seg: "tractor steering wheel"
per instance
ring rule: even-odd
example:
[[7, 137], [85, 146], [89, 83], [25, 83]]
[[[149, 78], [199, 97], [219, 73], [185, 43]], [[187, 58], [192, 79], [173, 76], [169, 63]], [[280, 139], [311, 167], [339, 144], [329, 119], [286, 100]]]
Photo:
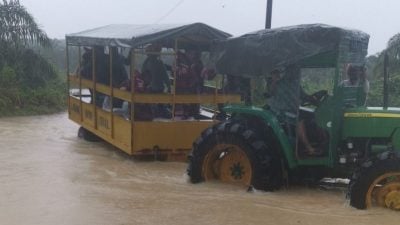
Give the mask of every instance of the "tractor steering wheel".
[[328, 94], [327, 90], [321, 90], [305, 97], [303, 101], [302, 106], [309, 106], [307, 105], [319, 106], [322, 101], [328, 96]]

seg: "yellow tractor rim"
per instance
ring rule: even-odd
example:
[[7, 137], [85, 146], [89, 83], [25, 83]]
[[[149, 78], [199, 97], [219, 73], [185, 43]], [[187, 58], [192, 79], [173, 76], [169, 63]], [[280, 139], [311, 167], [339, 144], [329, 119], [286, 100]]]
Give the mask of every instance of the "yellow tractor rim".
[[206, 181], [209, 180], [217, 179], [223, 182], [230, 183], [239, 184], [248, 186], [251, 184], [252, 174], [252, 167], [249, 159], [247, 155], [242, 148], [236, 145], [230, 144], [216, 144], [209, 152], [206, 156], [203, 165], [203, 176]]
[[366, 197], [366, 204], [367, 208], [374, 206], [385, 207], [396, 210], [400, 210], [400, 172], [394, 172], [390, 173], [386, 173], [376, 178], [369, 188]]

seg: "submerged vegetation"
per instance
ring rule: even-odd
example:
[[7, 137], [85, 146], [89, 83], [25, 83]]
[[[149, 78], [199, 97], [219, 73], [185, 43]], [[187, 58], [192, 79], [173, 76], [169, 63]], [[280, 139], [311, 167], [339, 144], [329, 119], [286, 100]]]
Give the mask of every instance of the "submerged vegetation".
[[44, 31], [40, 29], [33, 18], [17, 0], [4, 0], [0, 5], [0, 116], [11, 115], [24, 115], [48, 113], [56, 112], [65, 109], [65, 97], [66, 87], [64, 79], [59, 74], [59, 70], [52, 64], [47, 61], [38, 51], [33, 51], [32, 45], [37, 49], [51, 49], [51, 41], [47, 36]]

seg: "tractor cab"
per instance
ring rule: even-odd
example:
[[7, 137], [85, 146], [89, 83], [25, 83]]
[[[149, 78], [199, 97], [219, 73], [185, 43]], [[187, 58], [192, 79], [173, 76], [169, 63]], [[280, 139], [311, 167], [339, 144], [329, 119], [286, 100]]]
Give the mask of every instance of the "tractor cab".
[[[334, 166], [337, 162], [337, 149], [341, 148], [342, 142], [341, 132], [343, 121], [343, 113], [348, 109], [361, 108], [365, 107], [367, 92], [368, 81], [365, 77], [364, 63], [367, 52], [369, 35], [360, 31], [343, 29], [320, 24], [313, 24], [265, 30], [244, 35], [240, 37], [227, 40], [226, 47], [217, 64], [220, 71], [234, 75], [250, 77], [256, 79], [265, 78], [266, 84], [266, 105], [262, 108], [266, 118], [262, 119], [266, 127], [275, 124], [271, 129], [288, 161], [290, 168], [305, 165], [313, 165]], [[245, 110], [242, 106], [239, 113], [238, 107], [230, 106], [225, 109], [239, 116], [249, 116], [256, 120], [260, 118], [251, 109]], [[244, 109], [247, 113], [241, 113]]]

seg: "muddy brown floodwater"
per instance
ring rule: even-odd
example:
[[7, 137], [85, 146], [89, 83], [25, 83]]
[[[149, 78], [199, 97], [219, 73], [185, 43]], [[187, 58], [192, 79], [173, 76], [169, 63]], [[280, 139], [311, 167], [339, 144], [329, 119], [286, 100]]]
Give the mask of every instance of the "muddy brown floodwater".
[[0, 225], [12, 225], [99, 224], [109, 225], [116, 224], [237, 224], [325, 224], [380, 225], [399, 224], [400, 213], [383, 209], [376, 209], [362, 211], [351, 208], [346, 200], [344, 191], [334, 190], [327, 191], [302, 187], [270, 193], [259, 192], [247, 193], [242, 188], [216, 183], [206, 183], [195, 185], [188, 183], [185, 173], [186, 163], [154, 162], [142, 162], [134, 160], [106, 143], [89, 143], [77, 138], [77, 125], [67, 119], [66, 114], [47, 116], [1, 118], [0, 124]]

